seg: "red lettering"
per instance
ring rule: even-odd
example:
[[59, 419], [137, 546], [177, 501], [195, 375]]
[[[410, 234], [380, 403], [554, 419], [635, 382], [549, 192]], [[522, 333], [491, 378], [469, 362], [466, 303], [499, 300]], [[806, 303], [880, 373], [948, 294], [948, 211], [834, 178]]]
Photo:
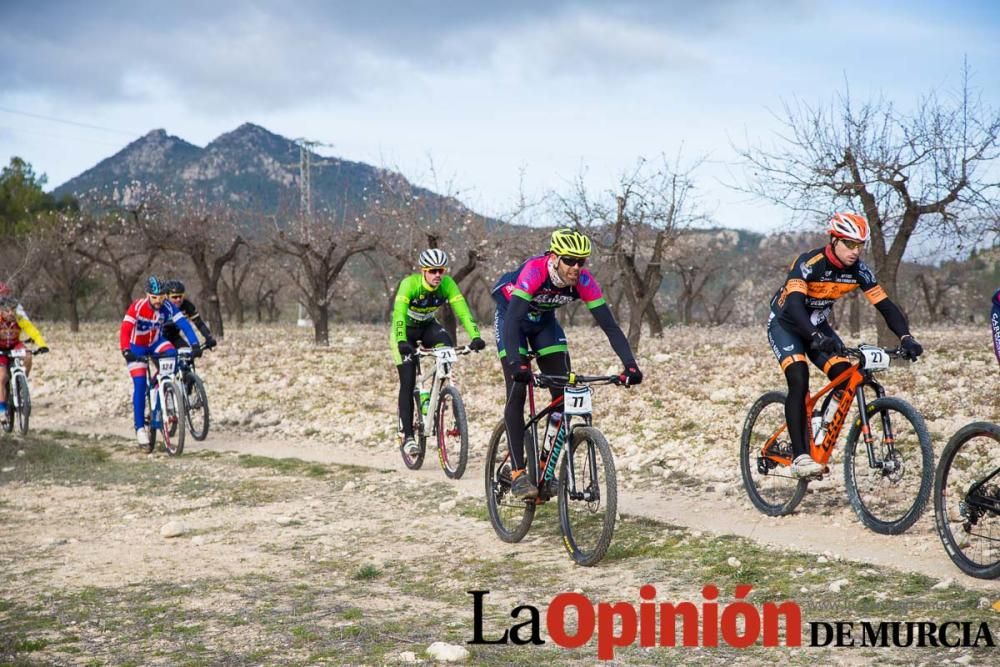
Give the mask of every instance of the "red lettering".
[[[600, 660], [611, 660], [614, 656], [614, 648], [628, 646], [635, 642], [637, 626], [635, 609], [630, 603], [619, 602], [614, 604], [600, 603], [598, 607], [597, 655]], [[616, 619], [620, 621], [620, 634], [615, 634]]]
[[[595, 622], [594, 610], [590, 600], [581, 594], [575, 593], [562, 593], [553, 598], [547, 610], [546, 621], [548, 634], [557, 645], [566, 648], [578, 648], [589, 642], [593, 635]], [[575, 635], [568, 634], [565, 625], [565, 614], [567, 607], [575, 607], [577, 614], [577, 630]]]

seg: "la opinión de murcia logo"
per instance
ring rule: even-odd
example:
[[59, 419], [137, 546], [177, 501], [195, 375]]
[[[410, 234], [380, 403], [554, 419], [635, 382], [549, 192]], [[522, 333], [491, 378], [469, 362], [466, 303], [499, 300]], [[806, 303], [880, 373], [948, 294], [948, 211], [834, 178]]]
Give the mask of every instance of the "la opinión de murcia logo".
[[[803, 639], [801, 609], [794, 601], [764, 602], [758, 607], [746, 600], [753, 587], [749, 585], [736, 585], [732, 602], [718, 604], [719, 588], [709, 583], [702, 588], [703, 601], [655, 602], [656, 590], [651, 584], [639, 588], [640, 602], [594, 602], [580, 593], [561, 593], [552, 598], [545, 611], [544, 628], [552, 642], [563, 648], [580, 648], [596, 640], [596, 653], [599, 660], [612, 660], [617, 649], [637, 644], [642, 648], [728, 647], [745, 648], [761, 643], [764, 647], [801, 647]], [[810, 646], [817, 647], [926, 647], [994, 647], [993, 638], [987, 623], [957, 622], [897, 621], [879, 622], [811, 621], [809, 625]], [[488, 631], [484, 628], [484, 602], [489, 590], [474, 590], [466, 592], [473, 596], [473, 638], [466, 643], [473, 645], [543, 645], [541, 611], [528, 603], [517, 606], [509, 614], [516, 622], [507, 628]]]

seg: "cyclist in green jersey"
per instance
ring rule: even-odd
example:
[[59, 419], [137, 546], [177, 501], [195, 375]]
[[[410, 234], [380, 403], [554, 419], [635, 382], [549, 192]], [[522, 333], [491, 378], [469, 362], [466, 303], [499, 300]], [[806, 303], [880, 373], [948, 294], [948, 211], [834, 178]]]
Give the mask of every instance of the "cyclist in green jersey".
[[390, 344], [400, 381], [398, 400], [399, 429], [402, 440], [402, 448], [407, 455], [414, 456], [418, 453], [413, 431], [413, 392], [416, 379], [416, 359], [413, 354], [418, 341], [425, 347], [451, 346], [455, 343], [433, 315], [445, 302], [449, 303], [471, 340], [468, 347], [477, 352], [485, 348], [485, 343], [456, 281], [447, 274], [448, 255], [440, 249], [427, 249], [418, 256], [422, 272], [409, 275], [400, 282], [394, 302]]

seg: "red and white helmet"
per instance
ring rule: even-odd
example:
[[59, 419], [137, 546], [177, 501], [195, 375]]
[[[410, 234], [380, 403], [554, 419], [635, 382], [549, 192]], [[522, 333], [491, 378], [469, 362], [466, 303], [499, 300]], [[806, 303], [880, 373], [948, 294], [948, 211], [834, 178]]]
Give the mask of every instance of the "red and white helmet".
[[834, 237], [863, 243], [867, 241], [869, 237], [869, 229], [867, 221], [861, 215], [850, 213], [836, 213], [831, 219], [829, 223], [829, 233]]

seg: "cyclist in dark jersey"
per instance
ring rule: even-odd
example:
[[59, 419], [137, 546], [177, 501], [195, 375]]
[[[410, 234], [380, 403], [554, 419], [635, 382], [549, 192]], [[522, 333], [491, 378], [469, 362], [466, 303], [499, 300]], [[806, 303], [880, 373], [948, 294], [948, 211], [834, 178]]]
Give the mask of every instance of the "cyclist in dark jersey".
[[[186, 296], [186, 288], [183, 282], [177, 279], [165, 281], [164, 287], [167, 291], [168, 298], [184, 315], [203, 337], [204, 343], [200, 348], [197, 341], [186, 341], [192, 348], [192, 353], [195, 357], [200, 356], [202, 349], [210, 349], [216, 346], [217, 342], [208, 325], [201, 316], [196, 307]], [[163, 336], [176, 348], [184, 347], [186, 343], [182, 337], [180, 329], [171, 321], [167, 321], [163, 327]]]
[[[523, 417], [527, 383], [532, 379], [531, 366], [520, 356], [530, 350], [536, 352], [539, 369], [545, 374], [564, 375], [570, 373], [570, 361], [565, 333], [555, 317], [555, 309], [579, 299], [583, 301], [607, 336], [612, 347], [626, 368], [621, 377], [628, 384], [640, 384], [642, 376], [628, 342], [604, 299], [599, 285], [584, 265], [591, 252], [591, 239], [571, 229], [560, 229], [553, 232], [549, 252], [528, 260], [515, 270], [501, 276], [491, 291], [496, 304], [495, 323], [496, 342], [503, 367], [507, 396], [504, 416], [512, 465], [512, 494], [519, 498], [534, 498], [539, 491], [525, 474]], [[552, 389], [552, 395], [555, 399], [561, 391]]]
[[801, 254], [792, 264], [785, 282], [772, 298], [767, 330], [769, 342], [788, 382], [788, 394], [785, 406], [785, 414], [793, 450], [792, 476], [807, 477], [821, 472], [823, 467], [808, 454], [808, 423], [805, 406], [808, 389], [808, 358], [832, 380], [850, 367], [850, 361], [842, 355], [843, 343], [828, 322], [833, 303], [858, 287], [882, 315], [891, 331], [899, 337], [902, 350], [914, 360], [922, 354], [922, 347], [911, 335], [906, 317], [878, 284], [872, 271], [859, 257], [869, 234], [868, 222], [860, 215], [837, 212], [829, 223], [830, 242], [827, 246]]
[[991, 324], [992, 336], [994, 349], [998, 362], [1000, 362], [1000, 289], [994, 295], [992, 301]]
[[414, 456], [420, 451], [414, 439], [413, 426], [413, 392], [416, 380], [416, 365], [413, 353], [418, 341], [426, 347], [450, 346], [454, 344], [447, 332], [435, 319], [434, 314], [444, 303], [449, 303], [470, 339], [469, 348], [478, 352], [486, 347], [477, 325], [455, 280], [447, 274], [448, 255], [440, 249], [427, 249], [418, 256], [422, 272], [409, 275], [400, 282], [394, 302], [391, 336], [391, 350], [400, 380], [398, 399], [399, 430], [402, 440], [401, 447], [408, 456]]

